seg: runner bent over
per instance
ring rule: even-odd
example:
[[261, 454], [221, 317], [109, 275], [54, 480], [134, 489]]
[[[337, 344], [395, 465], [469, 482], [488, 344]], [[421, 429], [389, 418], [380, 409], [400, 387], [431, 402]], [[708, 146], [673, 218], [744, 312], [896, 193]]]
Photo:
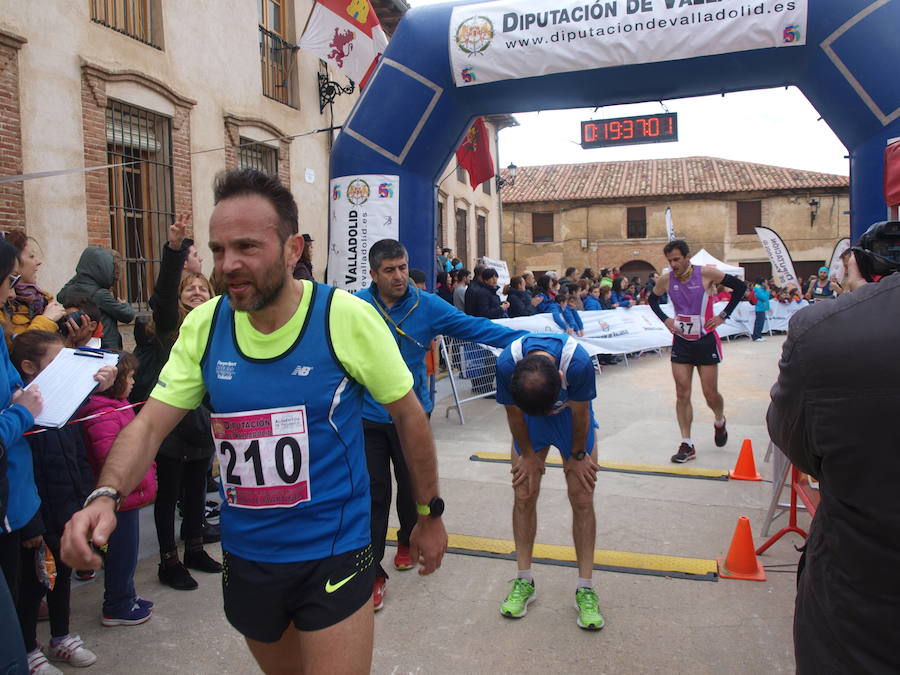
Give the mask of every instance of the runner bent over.
[[[391, 239], [382, 239], [371, 246], [368, 255], [372, 284], [355, 295], [377, 309], [395, 340], [406, 364], [413, 375], [414, 389], [427, 414], [431, 414], [434, 406], [425, 367], [425, 356], [434, 337], [442, 335], [503, 348], [526, 332], [513, 330], [484, 318], [469, 316], [434, 294], [422, 291], [410, 282], [407, 251], [401, 242]], [[396, 509], [400, 526], [397, 533], [397, 551], [393, 564], [399, 571], [413, 567], [409, 555], [409, 534], [417, 519], [417, 511], [425, 510], [426, 504], [416, 504], [412, 498], [409, 473], [400, 445], [395, 425], [388, 411], [367, 392], [363, 405], [363, 425], [372, 503], [371, 522], [372, 544], [377, 570], [372, 596], [375, 611], [381, 609], [386, 589], [387, 573], [382, 565], [391, 503], [391, 465], [397, 485]]]
[[[210, 244], [217, 274], [228, 292], [191, 311], [147, 405], [116, 439], [94, 491], [66, 527], [62, 545], [64, 559], [78, 569], [96, 568], [101, 562], [88, 545], [104, 545], [115, 526], [115, 508], [149, 466], [161, 442], [188, 410], [196, 408], [208, 393], [211, 409], [213, 435], [222, 471], [223, 603], [228, 620], [241, 632], [260, 667], [267, 673], [370, 672], [374, 619], [370, 599], [375, 568], [370, 546], [368, 481], [361, 420], [363, 385], [390, 412], [406, 450], [416, 500], [424, 505], [439, 497], [434, 446], [427, 419], [411, 387], [413, 381], [387, 328], [374, 308], [346, 293], [321, 284], [294, 280], [291, 273], [302, 251], [296, 204], [290, 192], [273, 177], [248, 169], [220, 174], [215, 187], [215, 207], [210, 220]], [[421, 516], [410, 537], [414, 560], [425, 563], [420, 573], [432, 573], [439, 565], [448, 540], [440, 517]]]
[[598, 467], [592, 456], [596, 427], [590, 402], [596, 397], [595, 372], [591, 358], [576, 340], [566, 335], [537, 333], [516, 340], [505, 349], [497, 361], [497, 402], [505, 405], [508, 423], [513, 439], [511, 455], [514, 493], [513, 526], [518, 572], [500, 612], [504, 617], [521, 618], [527, 613], [527, 606], [535, 598], [535, 585], [531, 569], [532, 556], [537, 524], [536, 506], [546, 458], [551, 444], [558, 449], [564, 461], [563, 465], [573, 517], [573, 536], [579, 573], [575, 599], [578, 627], [599, 631], [604, 625], [592, 579], [596, 524], [593, 497]]
[[[691, 399], [693, 368], [697, 367], [704, 396], [715, 416], [714, 429], [714, 442], [717, 447], [725, 446], [728, 437], [724, 412], [724, 400], [717, 388], [718, 366], [722, 359], [721, 341], [714, 330], [728, 318], [743, 296], [747, 286], [743, 281], [712, 266], [695, 266], [690, 262], [688, 244], [682, 240], [673, 240], [662, 248], [671, 270], [662, 275], [654, 287], [649, 299], [650, 307], [674, 336], [671, 354], [672, 370], [676, 388], [676, 413], [682, 439], [677, 452], [671, 458], [671, 462], [682, 463], [697, 458], [691, 435], [693, 413]], [[719, 283], [732, 289], [731, 299], [721, 314], [713, 315], [713, 296]], [[675, 312], [674, 319], [661, 310], [659, 297], [667, 292]]]

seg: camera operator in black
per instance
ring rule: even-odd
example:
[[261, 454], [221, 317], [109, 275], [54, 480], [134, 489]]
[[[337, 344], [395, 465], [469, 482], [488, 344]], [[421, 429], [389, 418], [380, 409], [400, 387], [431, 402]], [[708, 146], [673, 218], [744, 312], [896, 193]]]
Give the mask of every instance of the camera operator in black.
[[895, 642], [900, 621], [900, 504], [896, 491], [900, 476], [900, 434], [895, 416], [900, 408], [900, 252], [900, 221], [877, 223], [861, 236], [847, 262], [849, 291], [832, 302], [818, 303], [795, 314], [790, 324], [767, 417], [770, 438], [799, 469], [819, 479], [821, 500], [812, 523], [799, 575], [794, 624], [795, 655], [798, 673], [900, 672], [900, 653]]

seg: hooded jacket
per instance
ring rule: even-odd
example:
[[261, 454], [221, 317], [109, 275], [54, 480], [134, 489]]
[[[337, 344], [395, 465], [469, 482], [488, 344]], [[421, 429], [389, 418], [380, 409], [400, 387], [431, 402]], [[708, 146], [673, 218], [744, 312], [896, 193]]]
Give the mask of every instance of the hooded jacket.
[[[96, 479], [99, 475], [114, 442], [119, 433], [135, 416], [134, 409], [116, 410], [128, 404], [128, 400], [118, 400], [95, 394], [89, 397], [88, 401], [78, 410], [77, 418], [105, 412], [102, 416], [81, 422], [88, 457], [88, 461]], [[153, 502], [156, 496], [157, 486], [154, 461], [135, 490], [125, 497], [119, 510], [129, 510], [139, 508]]]
[[105, 349], [122, 349], [122, 339], [117, 326], [118, 322], [129, 323], [134, 320], [135, 312], [129, 303], [119, 301], [110, 290], [115, 282], [115, 265], [113, 254], [107, 249], [96, 246], [90, 246], [83, 251], [76, 268], [76, 275], [66, 283], [57, 295], [58, 301], [65, 305], [80, 297], [90, 298], [97, 304], [101, 312], [101, 320], [103, 327], [103, 335], [100, 346]]
[[[528, 333], [514, 330], [485, 319], [464, 314], [434, 294], [422, 292], [410, 283], [405, 295], [389, 309], [382, 302], [376, 284], [360, 291], [355, 295], [376, 307], [383, 318], [385, 313], [389, 317], [386, 322], [400, 349], [402, 356], [414, 379], [413, 387], [425, 411], [429, 413], [433, 410], [434, 404], [431, 395], [424, 358], [431, 341], [438, 335], [446, 335], [461, 339], [502, 348]], [[381, 405], [366, 391], [363, 406], [363, 418], [372, 422], [390, 423], [391, 419], [386, 409]], [[403, 336], [397, 332], [397, 324], [404, 333], [411, 337]]]

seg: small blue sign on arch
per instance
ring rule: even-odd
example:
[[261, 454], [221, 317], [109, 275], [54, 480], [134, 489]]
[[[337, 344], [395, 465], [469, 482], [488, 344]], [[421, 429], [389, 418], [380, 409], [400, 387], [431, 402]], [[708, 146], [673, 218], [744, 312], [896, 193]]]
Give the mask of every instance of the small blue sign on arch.
[[612, 105], [792, 85], [798, 86], [851, 153], [851, 230], [854, 239], [873, 222], [884, 219], [883, 152], [889, 139], [900, 137], [900, 91], [888, 63], [900, 63], [900, 0], [526, 0], [446, 4], [413, 9], [402, 19], [381, 62], [336, 141], [331, 160], [329, 283], [352, 290], [369, 284], [366, 254], [369, 243], [388, 236], [399, 238], [410, 252], [410, 263], [433, 276], [436, 212], [436, 180], [477, 115]]

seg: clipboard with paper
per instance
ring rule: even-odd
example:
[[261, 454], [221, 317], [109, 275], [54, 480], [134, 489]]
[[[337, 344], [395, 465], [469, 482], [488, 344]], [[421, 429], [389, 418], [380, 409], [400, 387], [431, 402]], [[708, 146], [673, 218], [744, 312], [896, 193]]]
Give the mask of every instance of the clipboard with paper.
[[35, 418], [35, 424], [45, 427], [59, 428], [65, 425], [98, 384], [94, 377], [101, 367], [118, 364], [119, 354], [96, 349], [80, 348], [63, 348], [51, 362], [25, 389], [37, 386], [43, 398], [43, 409]]

